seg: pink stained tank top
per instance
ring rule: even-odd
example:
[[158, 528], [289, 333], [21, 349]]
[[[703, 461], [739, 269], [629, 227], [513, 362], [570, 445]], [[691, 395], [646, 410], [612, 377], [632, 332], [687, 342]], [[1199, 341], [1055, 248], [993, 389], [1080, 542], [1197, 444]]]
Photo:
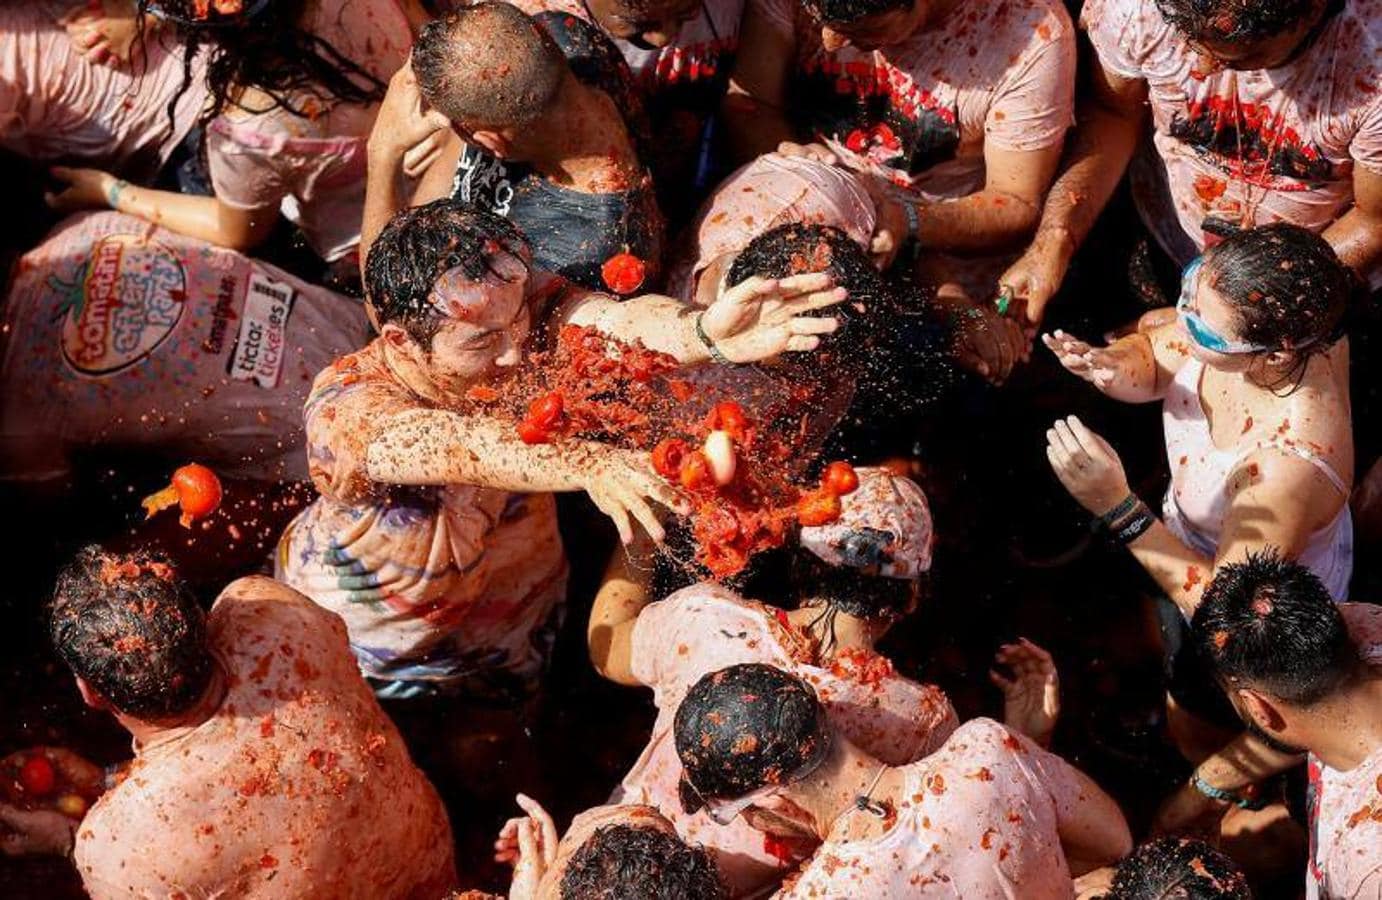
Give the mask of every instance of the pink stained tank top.
[[[1264, 448], [1299, 457], [1314, 465], [1347, 501], [1349, 495], [1347, 483], [1325, 458], [1294, 442], [1271, 439], [1224, 451], [1215, 446], [1199, 394], [1204, 364], [1193, 357], [1184, 364], [1169, 387], [1163, 405], [1163, 426], [1172, 480], [1164, 501], [1163, 518], [1168, 528], [1195, 551], [1212, 558], [1217, 555], [1228, 504], [1227, 488], [1232, 472], [1245, 457]], [[1353, 528], [1347, 502], [1329, 524], [1313, 534], [1298, 560], [1320, 578], [1336, 601], [1345, 601], [1353, 564]]]

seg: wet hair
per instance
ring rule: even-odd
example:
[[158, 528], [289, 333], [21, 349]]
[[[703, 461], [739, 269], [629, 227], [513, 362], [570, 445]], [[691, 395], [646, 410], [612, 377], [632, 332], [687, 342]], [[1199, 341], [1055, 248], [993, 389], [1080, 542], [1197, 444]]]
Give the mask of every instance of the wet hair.
[[830, 565], [808, 549], [798, 547], [790, 577], [798, 599], [814, 599], [823, 601], [827, 608], [870, 621], [899, 618], [911, 605], [918, 580], [867, 574], [854, 567]]
[[1277, 223], [1236, 231], [1205, 253], [1205, 274], [1213, 287], [1234, 307], [1241, 336], [1249, 342], [1304, 352], [1323, 350], [1339, 336], [1339, 329], [1356, 286], [1352, 271], [1340, 261], [1332, 247], [1322, 237], [1306, 229], [1286, 223]]
[[617, 824], [600, 828], [571, 856], [560, 884], [560, 900], [723, 900], [729, 896], [709, 855], [701, 848], [688, 845], [676, 836], [659, 829]]
[[231, 97], [237, 88], [253, 87], [269, 95], [269, 107], [249, 111], [263, 112], [280, 107], [303, 118], [319, 114], [315, 108], [304, 108], [293, 94], [308, 92], [321, 103], [371, 104], [382, 100], [387, 86], [357, 63], [349, 59], [328, 42], [299, 25], [309, 0], [245, 0], [243, 12], [224, 14], [206, 6], [205, 0], [139, 0], [139, 12], [154, 14], [176, 24], [185, 43], [183, 84], [168, 106], [169, 121], [173, 120], [177, 104], [192, 84], [195, 58], [208, 48], [206, 81], [212, 101], [202, 115], [203, 126], [235, 101]]
[[509, 220], [478, 207], [445, 197], [422, 206], [405, 209], [394, 216], [369, 249], [365, 270], [365, 290], [380, 325], [394, 321], [419, 343], [427, 347], [445, 319], [433, 306], [430, 298], [434, 284], [447, 271], [460, 267], [469, 278], [479, 282], [491, 271], [491, 260], [504, 253], [526, 260], [529, 246], [521, 231]]
[[1314, 9], [1314, 0], [1155, 0], [1166, 21], [1188, 38], [1247, 43], [1273, 38], [1298, 26]]
[[203, 611], [188, 587], [166, 562], [146, 554], [114, 554], [88, 545], [60, 572], [48, 614], [51, 642], [69, 667], [119, 712], [144, 719], [165, 719], [187, 711], [204, 695], [214, 670], [208, 646]]
[[686, 695], [674, 715], [674, 740], [684, 770], [678, 793], [685, 812], [696, 813], [709, 799], [734, 800], [766, 786], [788, 784], [809, 774], [826, 758], [830, 739], [823, 708], [809, 684], [781, 670], [762, 664], [739, 664], [703, 676]]
[[429, 105], [457, 123], [472, 126], [513, 126], [531, 123], [553, 107], [568, 69], [565, 57], [550, 36], [532, 19], [507, 2], [480, 2], [425, 25], [413, 46], [412, 61], [421, 94]]
[[787, 223], [762, 233], [737, 254], [726, 275], [726, 285], [733, 287], [755, 276], [776, 279], [823, 271], [831, 273], [837, 285], [848, 290], [849, 299], [821, 314], [838, 317], [841, 326], [833, 334], [823, 336], [819, 348], [807, 358], [784, 357], [805, 377], [819, 377], [823, 371], [843, 369], [854, 376], [881, 380], [889, 369], [883, 353], [871, 352], [888, 345], [887, 332], [896, 305], [892, 290], [872, 262], [867, 250], [838, 228], [816, 224]]
[[1192, 623], [1195, 638], [1226, 688], [1253, 687], [1294, 706], [1307, 707], [1332, 694], [1352, 677], [1358, 666], [1358, 654], [1337, 606], [1321, 581], [1308, 568], [1284, 558], [1272, 548], [1251, 554], [1243, 561], [1222, 566], [1205, 591]]
[[826, 24], [851, 25], [865, 18], [912, 6], [916, 0], [804, 0], [803, 4], [809, 14], [819, 22]]
[[1117, 866], [1112, 887], [1104, 900], [1252, 900], [1245, 874], [1231, 858], [1202, 840], [1182, 837], [1164, 837], [1143, 844]]

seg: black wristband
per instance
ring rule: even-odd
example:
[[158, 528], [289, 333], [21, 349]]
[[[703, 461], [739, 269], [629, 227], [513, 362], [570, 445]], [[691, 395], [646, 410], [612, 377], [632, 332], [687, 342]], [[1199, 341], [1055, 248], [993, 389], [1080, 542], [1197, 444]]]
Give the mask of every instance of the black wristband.
[[1118, 541], [1124, 545], [1130, 544], [1151, 528], [1156, 521], [1155, 517], [1145, 505], [1139, 502], [1136, 513], [1126, 523], [1121, 525], [1114, 533]]

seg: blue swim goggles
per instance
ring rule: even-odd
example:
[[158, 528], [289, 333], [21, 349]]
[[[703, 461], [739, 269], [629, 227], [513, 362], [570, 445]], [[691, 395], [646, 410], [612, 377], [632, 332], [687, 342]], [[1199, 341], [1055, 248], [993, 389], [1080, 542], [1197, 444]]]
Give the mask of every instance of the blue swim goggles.
[[1204, 349], [1220, 354], [1237, 355], [1267, 351], [1275, 348], [1266, 345], [1229, 339], [1220, 334], [1207, 324], [1192, 307], [1199, 290], [1203, 256], [1189, 264], [1183, 272], [1181, 293], [1176, 306], [1177, 314], [1181, 323], [1194, 342]]

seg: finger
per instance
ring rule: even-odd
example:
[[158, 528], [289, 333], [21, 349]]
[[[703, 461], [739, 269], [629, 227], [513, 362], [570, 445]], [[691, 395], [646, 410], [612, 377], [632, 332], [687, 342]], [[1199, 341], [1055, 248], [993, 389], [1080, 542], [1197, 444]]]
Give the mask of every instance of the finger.
[[1069, 430], [1091, 456], [1103, 456], [1103, 443], [1097, 434], [1093, 432], [1076, 416], [1070, 416], [1067, 420]]
[[631, 544], [634, 537], [627, 513], [610, 498], [606, 497], [602, 492], [588, 494], [598, 509], [611, 520], [615, 526], [621, 542], [626, 545]]
[[516, 798], [518, 803], [537, 825], [539, 829], [539, 836], [542, 841], [543, 858], [549, 863], [555, 855], [558, 839], [554, 822], [549, 813], [538, 803], [526, 795], [519, 793]]
[[815, 336], [792, 335], [788, 340], [785, 347], [786, 352], [808, 352], [816, 350], [819, 346], [821, 340]]
[[75, 180], [76, 174], [75, 170], [71, 168], [62, 166], [53, 166], [49, 168], [50, 177], [66, 182], [71, 182]]
[[799, 316], [787, 322], [789, 332], [796, 335], [818, 335], [834, 333], [838, 328], [840, 323], [835, 317], [821, 317]]
[[539, 839], [537, 831], [537, 825], [530, 820], [523, 820], [517, 831], [518, 843], [518, 861], [528, 864], [541, 858], [541, 854], [538, 844]]
[[653, 541], [659, 544], [665, 540], [665, 532], [651, 506], [635, 491], [627, 490], [624, 499], [624, 505], [638, 522]]
[[1058, 439], [1048, 432], [1048, 458], [1052, 460], [1058, 474], [1063, 478], [1074, 469], [1068, 453]]
[[1054, 431], [1058, 440], [1074, 462], [1081, 465], [1086, 464], [1088, 460], [1088, 455], [1078, 440], [1074, 435], [1066, 421], [1062, 420], [1057, 420], [1054, 425]]
[[781, 312], [786, 315], [798, 315], [836, 305], [842, 302], [848, 298], [848, 293], [846, 289], [838, 287], [822, 291], [814, 292], [802, 296], [787, 298], [782, 301]]
[[1008, 678], [998, 671], [991, 669], [988, 674], [991, 682], [1001, 689], [1005, 693], [1015, 685], [1014, 681]]
[[828, 272], [815, 272], [796, 275], [778, 280], [764, 279], [776, 291], [787, 297], [822, 292], [827, 292], [836, 287], [834, 277]]

